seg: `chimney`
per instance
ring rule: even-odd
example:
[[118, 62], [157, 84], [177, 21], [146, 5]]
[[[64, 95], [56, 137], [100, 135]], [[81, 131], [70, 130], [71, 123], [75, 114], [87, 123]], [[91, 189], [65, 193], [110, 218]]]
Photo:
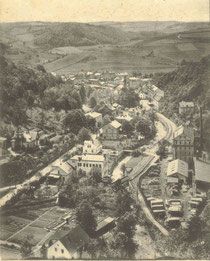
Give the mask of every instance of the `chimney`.
[[202, 112], [202, 108], [200, 105], [200, 150], [204, 149], [203, 148], [203, 125]]

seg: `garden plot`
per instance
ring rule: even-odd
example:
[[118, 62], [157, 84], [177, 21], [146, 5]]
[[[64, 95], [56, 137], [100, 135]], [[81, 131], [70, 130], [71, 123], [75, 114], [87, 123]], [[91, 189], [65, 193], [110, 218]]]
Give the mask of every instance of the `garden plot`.
[[0, 232], [1, 234], [0, 239], [4, 240], [8, 240], [10, 242], [21, 244], [27, 236], [33, 236], [32, 242], [34, 246], [39, 243], [42, 239], [48, 232], [46, 228], [51, 224], [58, 223], [60, 219], [68, 214], [71, 214], [68, 209], [57, 207], [50, 207], [52, 208], [37, 209], [26, 211], [23, 213], [18, 213], [8, 217], [7, 218], [3, 217], [0, 228]]

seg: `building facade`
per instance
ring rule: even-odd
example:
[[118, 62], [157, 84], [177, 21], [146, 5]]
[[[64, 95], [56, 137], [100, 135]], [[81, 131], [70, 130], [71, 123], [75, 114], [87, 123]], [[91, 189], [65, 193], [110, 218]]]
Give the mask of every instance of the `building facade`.
[[60, 237], [59, 233], [55, 233], [48, 241], [47, 254], [47, 258], [52, 260], [53, 259], [81, 259], [82, 257], [82, 252], [84, 248], [84, 247], [89, 241], [89, 237], [83, 229], [79, 226], [76, 227], [70, 231], [60, 233], [60, 234], [64, 233]]
[[192, 162], [194, 154], [194, 131], [193, 129], [181, 126], [174, 132], [173, 139], [173, 153], [174, 159], [179, 159], [184, 161], [188, 163]]
[[194, 113], [194, 111], [195, 107], [193, 102], [187, 102], [183, 101], [179, 103], [179, 114], [187, 113], [191, 114], [189, 113]]
[[100, 169], [102, 174], [102, 178], [105, 174], [105, 157], [102, 155], [76, 155], [71, 158], [72, 165], [76, 168], [76, 170], [82, 169], [85, 173], [88, 173], [92, 170], [90, 169], [96, 168]]
[[120, 134], [121, 124], [117, 121], [112, 121], [112, 122], [106, 125], [102, 128], [102, 137], [103, 139], [112, 140], [116, 140], [120, 138]]
[[97, 154], [102, 150], [102, 146], [94, 144], [93, 141], [84, 141], [83, 152], [83, 154]]

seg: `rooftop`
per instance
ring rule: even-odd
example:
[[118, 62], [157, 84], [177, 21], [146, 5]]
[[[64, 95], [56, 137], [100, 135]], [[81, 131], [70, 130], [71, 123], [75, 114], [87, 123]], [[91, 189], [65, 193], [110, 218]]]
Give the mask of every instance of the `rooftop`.
[[89, 117], [96, 118], [102, 116], [102, 114], [97, 112], [90, 112], [85, 115], [87, 116], [91, 116]]
[[107, 225], [113, 222], [114, 220], [114, 218], [108, 217], [107, 218], [98, 223], [96, 230], [97, 231], [101, 229]]
[[195, 179], [198, 181], [207, 182], [205, 183], [210, 183], [210, 164], [209, 164], [205, 162], [200, 161], [195, 158], [193, 159], [194, 161], [195, 175]]
[[167, 170], [167, 176], [171, 176], [177, 173], [180, 174], [185, 177], [188, 177], [188, 164], [185, 162], [181, 160], [177, 159], [178, 160], [175, 160], [171, 162], [169, 162]]
[[117, 129], [121, 127], [121, 124], [117, 121], [115, 120], [110, 123], [109, 124], [115, 128]]
[[86, 154], [88, 155], [76, 155], [71, 158], [71, 160], [76, 160], [89, 161], [93, 161], [104, 162], [104, 156], [102, 155], [90, 155]]
[[181, 101], [180, 103], [179, 101], [179, 106], [182, 107], [194, 107], [194, 103], [193, 102], [189, 102]]
[[83, 246], [89, 242], [89, 237], [83, 229], [82, 229], [79, 225], [74, 228], [68, 231], [60, 231], [56, 232], [53, 236], [50, 237], [48, 241], [52, 240], [56, 240], [56, 241], [60, 240], [67, 250], [72, 254], [76, 252], [78, 250]]
[[182, 125], [180, 126], [175, 130], [174, 134], [174, 138], [176, 138], [181, 135], [183, 134], [187, 136], [188, 138], [193, 139], [194, 139], [194, 130], [191, 128], [183, 127]]
[[61, 176], [67, 176], [68, 174], [68, 173], [64, 171], [64, 170], [57, 166], [53, 166], [50, 172], [50, 175]]

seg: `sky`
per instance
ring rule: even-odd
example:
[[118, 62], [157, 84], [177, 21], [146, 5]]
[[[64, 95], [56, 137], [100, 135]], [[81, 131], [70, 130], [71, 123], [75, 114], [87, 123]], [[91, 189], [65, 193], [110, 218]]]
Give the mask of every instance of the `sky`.
[[34, 21], [47, 21], [51, 22], [55, 21], [60, 22], [87, 22], [110, 21], [117, 21], [121, 22], [126, 21], [209, 21], [209, 0], [0, 0], [0, 22]]

